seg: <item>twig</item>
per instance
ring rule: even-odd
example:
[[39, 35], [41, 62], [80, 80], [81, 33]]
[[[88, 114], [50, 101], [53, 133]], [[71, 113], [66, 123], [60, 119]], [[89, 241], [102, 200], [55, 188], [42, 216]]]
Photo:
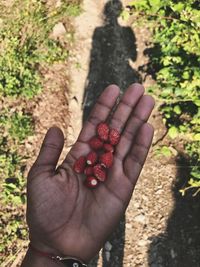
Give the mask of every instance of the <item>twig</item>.
[[143, 12], [139, 12], [139, 15], [145, 16], [158, 17], [161, 19], [172, 20], [177, 20], [182, 22], [185, 23], [185, 21], [177, 18], [166, 16], [161, 16], [157, 14], [146, 14]]
[[171, 99], [167, 100], [163, 99], [158, 97], [157, 96], [152, 94], [154, 99], [157, 101], [155, 102], [160, 102], [162, 104], [166, 104], [164, 103], [169, 104], [175, 104], [181, 102], [194, 102], [194, 99], [183, 99], [169, 100]]
[[200, 187], [193, 195], [195, 197], [200, 191]]
[[22, 258], [22, 256], [26, 253], [24, 251], [20, 251], [20, 254], [18, 250], [18, 255], [10, 267], [16, 267], [20, 262]]
[[166, 130], [166, 132], [157, 140], [152, 144], [153, 147], [157, 145], [159, 142], [163, 141], [163, 140], [166, 136], [168, 132], [168, 130]]
[[[140, 12], [138, 13], [139, 15], [140, 16], [153, 17], [157, 17], [161, 19], [164, 19], [174, 21], [179, 21], [185, 24], [189, 23], [188, 22], [188, 21], [181, 20], [181, 19], [168, 16], [161, 16], [157, 14], [147, 14], [144, 12]], [[196, 29], [196, 27], [191, 24], [190, 25], [190, 26]]]

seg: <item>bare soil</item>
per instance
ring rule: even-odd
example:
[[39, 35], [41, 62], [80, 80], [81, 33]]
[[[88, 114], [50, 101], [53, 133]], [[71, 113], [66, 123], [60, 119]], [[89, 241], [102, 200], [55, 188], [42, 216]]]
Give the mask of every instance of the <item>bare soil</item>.
[[[61, 128], [65, 136], [67, 136], [67, 130], [70, 123], [69, 119], [70, 115], [68, 101], [69, 103], [69, 78], [68, 65], [63, 63], [64, 64], [55, 64], [47, 70], [43, 70], [42, 74], [43, 76], [43, 90], [41, 94], [32, 101], [26, 105], [32, 114], [35, 126], [35, 135], [28, 138], [26, 141], [25, 145], [27, 152], [31, 159], [28, 161], [27, 168], [27, 172], [30, 168], [30, 167], [36, 158], [38, 154], [42, 141], [48, 129], [53, 126], [57, 126]], [[67, 144], [64, 149], [63, 154], [66, 153]]]

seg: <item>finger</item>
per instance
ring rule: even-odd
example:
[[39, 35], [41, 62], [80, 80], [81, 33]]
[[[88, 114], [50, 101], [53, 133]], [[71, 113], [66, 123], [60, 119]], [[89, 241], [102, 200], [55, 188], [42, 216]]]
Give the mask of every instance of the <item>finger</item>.
[[96, 128], [99, 123], [106, 120], [108, 116], [113, 108], [119, 96], [120, 90], [119, 92], [119, 87], [115, 85], [109, 85], [103, 92], [98, 99], [93, 109], [90, 114], [88, 119], [85, 123], [78, 138], [76, 142], [70, 151], [70, 152], [64, 161], [67, 161], [72, 158], [77, 159], [80, 155], [80, 151], [84, 151], [85, 155], [86, 154], [90, 151], [90, 149], [88, 145], [88, 140], [95, 135], [96, 135]]
[[[108, 215], [110, 211], [112, 214], [114, 210], [119, 210], [122, 212], [124, 212], [129, 202], [136, 183], [144, 163], [152, 141], [153, 133], [153, 128], [149, 123], [144, 123], [137, 133], [135, 141], [131, 148], [130, 152], [124, 162], [124, 166], [122, 166], [122, 162], [118, 159], [115, 160], [110, 174], [112, 177], [108, 177], [108, 179], [98, 189], [94, 191], [95, 196], [98, 202], [108, 210]], [[109, 178], [115, 177], [115, 179], [111, 179]]]
[[45, 171], [50, 171], [55, 170], [57, 164], [64, 145], [64, 138], [63, 133], [60, 128], [56, 127], [51, 127], [47, 132], [44, 139], [38, 156], [34, 164], [34, 168], [41, 166], [45, 168]]
[[137, 103], [144, 93], [144, 87], [140, 84], [134, 83], [136, 84], [133, 84], [129, 87], [120, 101], [119, 105], [117, 107], [116, 111], [115, 111], [111, 120], [110, 125], [112, 128], [117, 129], [120, 133], [125, 125], [125, 124], [130, 115], [131, 114], [134, 107]]
[[[143, 140], [143, 135], [147, 134], [149, 137], [149, 132], [142, 128], [150, 125], [142, 121], [146, 118], [145, 116], [146, 112], [142, 113], [140, 110], [140, 114], [142, 119], [136, 121], [142, 124], [138, 123], [137, 128], [134, 128], [135, 133], [130, 131], [127, 140], [127, 135], [122, 136], [119, 144], [116, 149], [115, 154], [114, 163], [112, 169], [111, 168], [112, 175], [105, 183], [106, 188], [111, 191], [122, 200], [125, 205], [129, 199], [132, 193], [134, 186], [133, 182], [130, 178], [130, 174], [134, 174], [135, 169], [133, 165], [134, 161], [130, 159], [129, 153], [133, 150], [133, 146], [138, 149], [137, 144], [142, 144]], [[146, 101], [148, 102], [148, 98], [145, 96], [143, 96], [144, 102], [141, 98], [141, 104], [139, 105], [147, 104]], [[127, 161], [128, 163], [128, 167], [130, 171], [129, 177], [127, 177], [127, 172], [124, 171], [127, 169]], [[141, 157], [141, 162], [143, 157], [140, 154], [138, 150], [135, 155]], [[129, 151], [128, 157], [127, 155], [125, 162], [122, 154], [123, 152], [126, 156]], [[132, 117], [129, 122], [131, 127], [135, 125], [132, 122]], [[148, 146], [148, 142], [144, 140], [144, 145]], [[137, 113], [137, 107], [136, 109], [136, 115]], [[152, 127], [151, 125], [148, 127]], [[140, 125], [140, 129], [138, 129]]]
[[115, 155], [116, 157], [122, 161], [123, 161], [125, 157], [129, 151], [132, 145], [135, 136], [138, 130], [148, 119], [153, 109], [155, 103], [153, 98], [151, 96], [145, 95], [140, 99], [140, 100], [136, 107], [127, 123], [127, 124], [124, 130], [120, 139], [120, 141], [116, 148]]
[[137, 133], [135, 141], [133, 144], [131, 149], [126, 158], [124, 164], [124, 171], [126, 175], [130, 180], [133, 184], [136, 184], [137, 180], [147, 156], [152, 141], [154, 129], [153, 128], [151, 124], [145, 123], [139, 130]]

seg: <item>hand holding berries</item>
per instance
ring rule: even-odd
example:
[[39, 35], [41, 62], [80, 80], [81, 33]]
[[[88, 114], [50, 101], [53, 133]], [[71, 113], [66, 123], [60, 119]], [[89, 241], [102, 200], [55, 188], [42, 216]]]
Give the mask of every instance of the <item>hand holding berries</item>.
[[[64, 144], [64, 137], [62, 131], [57, 127], [50, 128], [45, 137], [39, 154], [29, 173], [27, 181], [27, 220], [29, 228], [31, 243], [41, 251], [51, 254], [67, 256], [77, 258], [87, 263], [93, 258], [102, 247], [108, 237], [115, 228], [126, 209], [132, 195], [133, 190], [144, 163], [152, 140], [153, 132], [152, 126], [146, 123], [153, 107], [154, 103], [151, 97], [144, 94], [144, 90], [141, 85], [135, 84], [129, 87], [119, 101], [120, 91], [117, 86], [112, 85], [105, 89], [101, 95], [84, 125], [78, 138], [60, 165], [58, 163]], [[22, 264], [22, 267], [36, 267], [43, 265], [39, 263], [34, 265], [34, 259], [31, 264]]]

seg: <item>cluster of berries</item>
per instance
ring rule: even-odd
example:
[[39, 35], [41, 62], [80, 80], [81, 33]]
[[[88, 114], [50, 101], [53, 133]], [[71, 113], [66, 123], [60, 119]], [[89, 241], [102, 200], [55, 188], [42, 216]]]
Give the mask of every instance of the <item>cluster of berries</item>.
[[86, 178], [85, 181], [85, 185], [89, 188], [93, 188], [97, 186], [99, 182], [104, 182], [107, 177], [107, 170], [112, 166], [113, 162], [113, 154], [115, 145], [119, 144], [120, 136], [119, 132], [115, 129], [110, 129], [108, 125], [104, 122], [102, 122], [97, 125], [97, 135], [93, 137], [89, 140], [89, 144], [92, 150], [87, 156], [82, 156], [77, 159], [74, 165], [74, 171], [79, 174], [85, 174]]

